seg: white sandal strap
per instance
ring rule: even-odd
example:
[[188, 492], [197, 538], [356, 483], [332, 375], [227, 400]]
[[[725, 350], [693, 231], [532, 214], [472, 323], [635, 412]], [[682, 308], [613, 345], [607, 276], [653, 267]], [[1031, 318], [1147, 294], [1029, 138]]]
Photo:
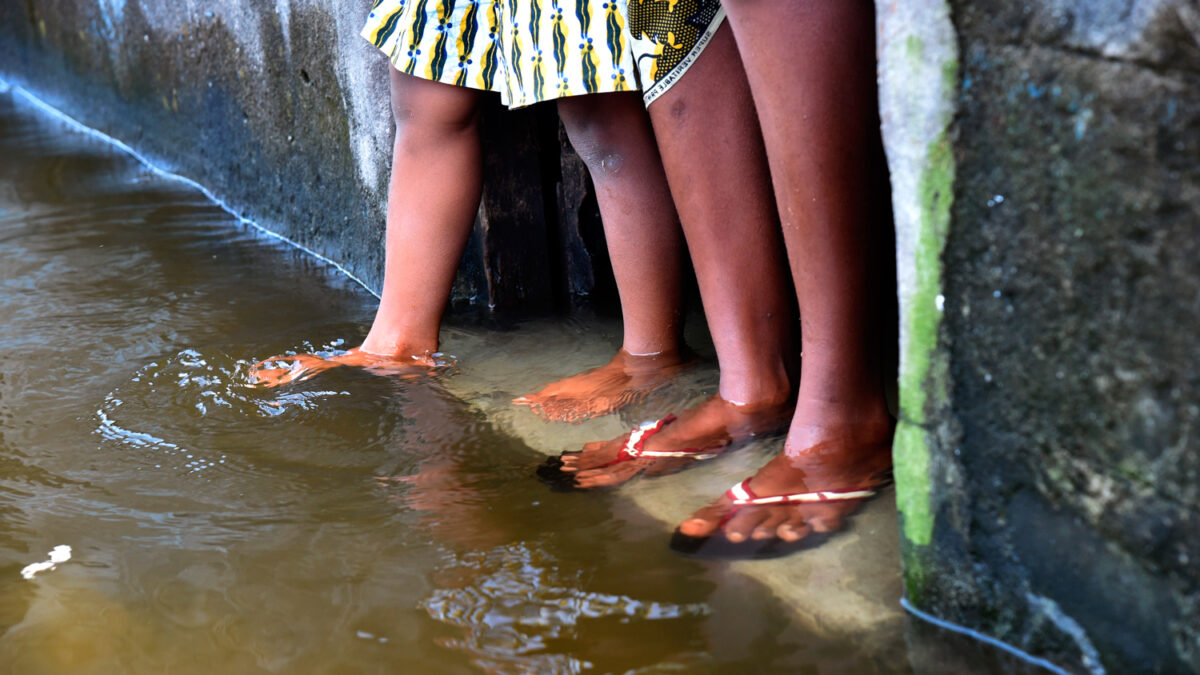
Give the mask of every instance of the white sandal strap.
[[674, 415], [670, 415], [660, 420], [652, 420], [644, 422], [632, 429], [618, 456], [620, 461], [642, 457], [661, 458], [685, 458], [699, 461], [712, 459], [720, 453], [703, 453], [698, 450], [662, 451], [649, 451], [643, 449], [645, 441], [664, 427], [676, 419]]
[[648, 451], [642, 451], [636, 456], [647, 457], [687, 458], [697, 460], [707, 460], [717, 457], [719, 453], [706, 453], [678, 451], [670, 452]]
[[745, 479], [730, 488], [729, 492], [734, 506], [765, 505], [784, 503], [817, 503], [833, 501], [840, 501], [869, 498], [877, 493], [873, 490], [819, 491], [789, 494], [765, 497], [755, 497], [748, 489], [749, 479]]

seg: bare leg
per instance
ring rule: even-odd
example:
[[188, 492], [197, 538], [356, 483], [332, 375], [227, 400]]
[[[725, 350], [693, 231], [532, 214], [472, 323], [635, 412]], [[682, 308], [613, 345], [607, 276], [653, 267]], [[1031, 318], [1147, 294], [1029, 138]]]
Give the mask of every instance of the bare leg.
[[370, 331], [362, 346], [330, 360], [311, 355], [288, 358], [291, 368], [261, 368], [252, 373], [262, 383], [279, 384], [305, 378], [321, 370], [340, 365], [355, 365], [385, 372], [433, 363], [428, 355], [437, 351], [439, 327], [453, 281], [481, 196], [481, 163], [477, 116], [479, 92], [407, 75], [391, 68], [391, 94], [396, 130], [387, 214], [385, 278], [381, 302]]
[[624, 328], [623, 349], [606, 365], [552, 384], [537, 393], [517, 398], [514, 403], [528, 405], [552, 420], [573, 421], [611, 412], [638, 401], [689, 362], [682, 352], [680, 301], [682, 240], [679, 223], [640, 94], [630, 92], [560, 99], [559, 112], [572, 143], [586, 164], [594, 182], [621, 303]]
[[[720, 396], [679, 414], [678, 419], [647, 440], [645, 450], [667, 452], [682, 449], [717, 449], [750, 434], [784, 427], [790, 410], [793, 307], [786, 283], [786, 270], [759, 129], [750, 102], [749, 90], [730, 31], [722, 27], [685, 77], [649, 108], [672, 191], [680, 213], [720, 366]], [[563, 471], [576, 473], [575, 481], [581, 488], [618, 484], [640, 473], [655, 474], [670, 472], [688, 464], [686, 459], [639, 459], [612, 465], [626, 439], [586, 445], [582, 453], [563, 455]]]
[[[882, 244], [877, 237], [886, 209], [886, 193], [876, 187], [882, 156], [879, 144], [874, 72], [873, 5], [863, 0], [830, 3], [823, 0], [732, 0], [725, 4], [750, 80], [765, 139], [791, 267], [801, 309], [804, 364], [796, 410], [783, 453], [752, 477], [749, 485], [758, 496], [841, 489], [875, 484], [890, 467], [892, 422], [884, 399], [880, 352], [874, 341], [883, 312], [872, 274], [872, 260]], [[800, 506], [747, 506], [732, 514], [729, 499], [723, 498], [680, 525], [681, 533], [704, 537], [720, 529], [730, 541], [779, 538], [794, 542], [810, 532], [836, 530], [858, 501]]]

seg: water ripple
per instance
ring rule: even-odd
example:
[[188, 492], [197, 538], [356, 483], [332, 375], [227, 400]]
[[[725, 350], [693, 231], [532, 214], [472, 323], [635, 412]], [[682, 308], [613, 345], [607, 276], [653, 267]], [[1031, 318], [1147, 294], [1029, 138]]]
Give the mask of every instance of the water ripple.
[[624, 623], [703, 617], [711, 613], [706, 603], [680, 604], [635, 598], [626, 595], [594, 592], [580, 588], [580, 578], [563, 579], [554, 558], [522, 542], [490, 550], [465, 554], [455, 559], [453, 573], [462, 583], [457, 588], [439, 588], [421, 604], [433, 619], [465, 629], [464, 637], [445, 641], [445, 646], [468, 651], [480, 658], [480, 664], [495, 672], [515, 672], [579, 673], [593, 665], [587, 661], [565, 653], [543, 654], [552, 641], [574, 636], [582, 621], [614, 617]]

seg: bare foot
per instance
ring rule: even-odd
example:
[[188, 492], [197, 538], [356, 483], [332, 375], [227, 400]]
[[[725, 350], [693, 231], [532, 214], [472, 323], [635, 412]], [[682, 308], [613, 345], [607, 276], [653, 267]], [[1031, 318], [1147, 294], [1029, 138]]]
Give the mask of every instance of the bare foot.
[[[798, 414], [792, 425], [784, 451], [761, 469], [745, 484], [754, 497], [760, 498], [828, 491], [832, 492], [869, 491], [886, 483], [892, 464], [891, 443], [893, 424], [890, 418], [873, 415], [874, 420], [824, 426], [802, 424], [810, 416]], [[814, 533], [828, 533], [840, 529], [845, 519], [861, 505], [864, 496], [842, 499], [835, 495], [813, 496], [814, 502], [735, 506], [732, 494], [726, 494], [679, 525], [679, 534], [697, 539], [720, 538], [737, 545], [748, 540], [796, 542]]]
[[695, 359], [679, 352], [663, 353], [643, 356], [630, 354], [622, 349], [607, 364], [552, 383], [536, 393], [524, 395], [513, 400], [514, 404], [528, 406], [535, 412], [550, 420], [577, 423], [594, 416], [609, 414], [642, 400], [651, 392], [694, 363]]
[[[578, 453], [563, 453], [559, 470], [567, 474], [574, 474], [574, 487], [589, 489], [619, 485], [643, 473], [649, 476], [657, 476], [675, 472], [696, 461], [698, 455], [709, 455], [718, 453], [731, 443], [758, 434], [781, 430], [787, 422], [791, 405], [785, 400], [755, 404], [737, 405], [715, 396], [694, 408], [685, 411], [654, 434], [645, 437], [639, 448], [645, 455], [630, 458], [622, 451], [630, 438], [629, 434], [609, 441], [589, 443]], [[692, 456], [670, 456], [675, 453]]]
[[249, 377], [255, 383], [270, 387], [306, 380], [321, 372], [340, 366], [359, 367], [376, 374], [385, 375], [405, 374], [424, 371], [451, 363], [439, 353], [422, 355], [386, 356], [366, 352], [360, 346], [328, 357], [314, 354], [302, 354], [276, 357], [258, 362], [250, 368]]

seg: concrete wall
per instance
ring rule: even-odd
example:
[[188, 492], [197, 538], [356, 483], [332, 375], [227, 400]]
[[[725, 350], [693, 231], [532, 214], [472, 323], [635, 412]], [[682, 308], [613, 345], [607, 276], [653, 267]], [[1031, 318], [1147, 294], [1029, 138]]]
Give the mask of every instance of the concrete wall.
[[[360, 0], [212, 0], [204, 3], [193, 0], [0, 0], [0, 73], [87, 124], [125, 141], [160, 164], [205, 185], [240, 213], [340, 263], [377, 291], [382, 280], [383, 222], [392, 135], [386, 62], [380, 53], [357, 35], [371, 3]], [[513, 115], [499, 115], [493, 105], [485, 113], [487, 188], [476, 229], [455, 289], [455, 298], [508, 310], [545, 311], [605, 291], [603, 238], [583, 166], [570, 151], [559, 153], [558, 124], [552, 106], [541, 106]]]
[[1181, 0], [910, 1], [878, 3], [884, 133], [893, 177], [902, 301], [902, 419], [896, 447], [907, 595], [915, 607], [995, 636], [1077, 672], [1195, 672], [1200, 670], [1200, 460], [1195, 437], [1200, 410], [1200, 131], [1200, 4]]

